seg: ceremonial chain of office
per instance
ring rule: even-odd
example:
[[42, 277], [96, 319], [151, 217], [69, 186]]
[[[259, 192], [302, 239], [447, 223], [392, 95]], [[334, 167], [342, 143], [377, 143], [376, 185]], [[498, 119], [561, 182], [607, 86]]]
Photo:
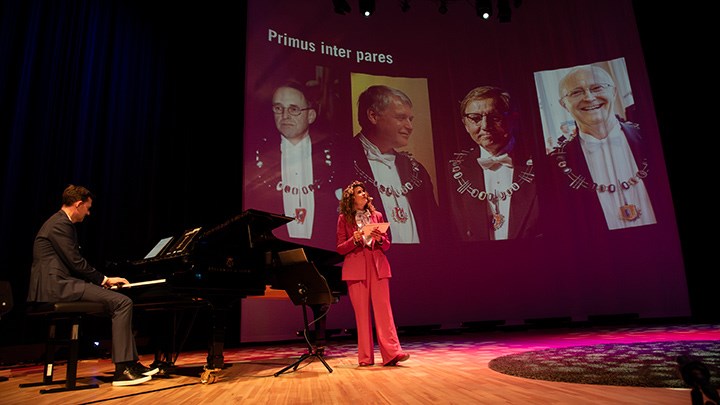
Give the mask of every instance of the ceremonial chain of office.
[[410, 180], [405, 182], [402, 186], [400, 190], [396, 190], [393, 186], [388, 186], [381, 184], [373, 177], [360, 168], [356, 160], [354, 162], [355, 171], [362, 177], [364, 181], [371, 183], [380, 193], [389, 196], [397, 197], [406, 195], [416, 188], [422, 186], [423, 182], [419, 177], [420, 171], [420, 165], [414, 158], [412, 155], [406, 152], [398, 152], [399, 158], [403, 156], [409, 160], [412, 167]]
[[[514, 180], [508, 187], [506, 187], [502, 190], [496, 190], [493, 192], [488, 192], [476, 186], [464, 176], [461, 165], [469, 154], [474, 153], [474, 149], [454, 153], [455, 159], [451, 160], [451, 175], [458, 182], [458, 187], [455, 191], [460, 194], [480, 201], [487, 200], [492, 202], [498, 199], [504, 200], [514, 193], [520, 190], [521, 184]], [[534, 168], [532, 159], [528, 159], [525, 164], [524, 168], [517, 177], [522, 182], [532, 183], [535, 176], [533, 172]]]
[[[298, 186], [284, 183], [280, 179], [275, 185], [275, 190], [288, 194], [294, 195], [298, 195], [301, 193], [305, 195], [314, 192], [321, 187], [322, 182], [323, 179], [314, 178], [312, 183]], [[330, 148], [323, 148], [324, 164], [329, 167], [332, 167], [332, 156]], [[256, 149], [255, 154], [255, 164], [258, 169], [263, 169], [264, 163], [259, 149]], [[333, 176], [331, 173], [331, 179]], [[262, 182], [266, 184], [266, 181]]]
[[622, 189], [627, 190], [631, 187], [638, 184], [648, 176], [648, 163], [647, 158], [643, 158], [640, 163], [640, 167], [635, 175], [624, 181], [621, 181], [616, 184], [600, 184], [588, 181], [586, 177], [580, 174], [575, 173], [571, 167], [567, 164], [567, 153], [563, 150], [567, 144], [575, 138], [571, 138], [571, 140], [565, 141], [553, 149], [551, 155], [555, 157], [558, 167], [570, 180], [569, 186], [577, 190], [582, 188], [601, 193], [605, 192], [612, 193], [618, 191], [618, 186]]

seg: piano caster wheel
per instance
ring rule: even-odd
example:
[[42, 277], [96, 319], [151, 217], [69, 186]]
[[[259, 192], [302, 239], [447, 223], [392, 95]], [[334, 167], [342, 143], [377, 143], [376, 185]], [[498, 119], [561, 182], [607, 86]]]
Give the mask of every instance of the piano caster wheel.
[[217, 381], [217, 374], [215, 374], [221, 370], [219, 369], [204, 369], [204, 370], [201, 374], [200, 379], [201, 377], [201, 383], [206, 384], [211, 384]]

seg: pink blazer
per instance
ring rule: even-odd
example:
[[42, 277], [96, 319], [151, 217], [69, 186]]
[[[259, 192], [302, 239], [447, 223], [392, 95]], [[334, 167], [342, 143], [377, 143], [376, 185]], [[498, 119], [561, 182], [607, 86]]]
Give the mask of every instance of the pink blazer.
[[[382, 238], [383, 244], [375, 242], [370, 246], [356, 246], [354, 243], [353, 234], [356, 228], [355, 224], [349, 224], [344, 217], [341, 213], [338, 218], [337, 227], [337, 238], [336, 251], [345, 257], [342, 269], [342, 279], [347, 281], [354, 280], [365, 280], [370, 271], [376, 271], [378, 278], [391, 278], [391, 268], [385, 252], [390, 246], [390, 239], [387, 233]], [[377, 223], [384, 222], [382, 212], [374, 211], [371, 217], [371, 223]]]

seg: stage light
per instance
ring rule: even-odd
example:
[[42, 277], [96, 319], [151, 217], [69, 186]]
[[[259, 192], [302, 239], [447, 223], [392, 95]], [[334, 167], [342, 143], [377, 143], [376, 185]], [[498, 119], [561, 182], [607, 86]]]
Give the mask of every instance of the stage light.
[[373, 13], [375, 9], [375, 0], [359, 0], [359, 7], [361, 14], [365, 17], [370, 17]]
[[335, 13], [342, 15], [346, 14], [351, 12], [351, 8], [347, 0], [333, 0], [334, 9]]
[[440, 5], [438, 11], [442, 14], [446, 14], [448, 10], [447, 5], [447, 0], [440, 0]]
[[506, 23], [511, 21], [511, 13], [510, 0], [497, 0], [498, 21], [502, 23]]
[[484, 19], [489, 19], [492, 15], [492, 4], [491, 0], [476, 0], [475, 6], [476, 8], [476, 14]]
[[402, 12], [406, 12], [409, 11], [410, 7], [410, 5], [409, 0], [401, 0], [400, 3], [401, 10]]

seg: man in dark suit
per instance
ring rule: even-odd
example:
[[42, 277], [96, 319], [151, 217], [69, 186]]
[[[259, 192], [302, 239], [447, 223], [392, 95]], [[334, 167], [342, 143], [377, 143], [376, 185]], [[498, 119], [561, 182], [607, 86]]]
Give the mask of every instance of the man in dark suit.
[[397, 149], [407, 146], [413, 130], [413, 121], [412, 101], [404, 92], [384, 85], [369, 86], [358, 98], [358, 119], [361, 129], [349, 151], [349, 158], [353, 164], [354, 179], [364, 182], [370, 193], [380, 197], [372, 202], [378, 210], [385, 213], [395, 244], [406, 244], [429, 243], [433, 238], [433, 222], [437, 217], [438, 212], [431, 179], [426, 168], [409, 153]]
[[538, 223], [538, 205], [532, 153], [528, 149], [526, 139], [516, 136], [517, 119], [516, 114], [512, 109], [510, 95], [501, 88], [483, 85], [472, 90], [465, 96], [460, 105], [463, 125], [476, 146], [457, 152], [449, 162], [449, 174], [454, 181], [449, 196], [453, 217], [460, 239], [465, 241], [496, 240], [537, 237], [541, 234]]
[[129, 282], [123, 277], [107, 277], [97, 270], [82, 256], [74, 224], [81, 222], [89, 215], [93, 200], [93, 195], [89, 190], [81, 186], [70, 185], [63, 192], [61, 209], [49, 218], [43, 225], [35, 237], [33, 248], [33, 258], [27, 302], [61, 302], [88, 301], [104, 303], [112, 319], [112, 360], [116, 367], [113, 383], [114, 386], [136, 385], [150, 380], [152, 375], [158, 372], [157, 368], [151, 369], [140, 364], [132, 329], [133, 302], [129, 297], [109, 289]]
[[576, 135], [560, 143], [551, 154], [558, 168], [556, 172], [569, 187], [570, 192], [563, 196], [563, 203], [567, 205], [562, 215], [575, 215], [585, 217], [583, 221], [596, 229], [603, 228], [613, 230], [655, 224], [656, 219], [650, 196], [651, 182], [658, 177], [649, 176], [651, 165], [643, 143], [638, 125], [620, 118], [616, 113], [618, 93], [614, 80], [605, 69], [593, 65], [583, 65], [571, 69], [559, 82], [559, 102], [574, 118], [576, 125]]
[[295, 81], [288, 81], [277, 87], [272, 96], [272, 112], [278, 134], [258, 137], [248, 149], [254, 156], [247, 155], [245, 172], [246, 180], [244, 198], [246, 208], [254, 208], [286, 215], [296, 219], [275, 230], [275, 235], [282, 239], [302, 239], [304, 243], [328, 249], [334, 246], [335, 237], [330, 226], [324, 228], [317, 224], [325, 218], [335, 218], [340, 200], [335, 191], [342, 187], [335, 181], [336, 159], [332, 137], [320, 131], [310, 129], [319, 117], [319, 106], [311, 88]]
[[[340, 187], [335, 178], [337, 163], [333, 138], [323, 131], [315, 130], [317, 121], [320, 117], [320, 107], [316, 89], [291, 79], [278, 86], [272, 96], [272, 112], [277, 135], [257, 137], [248, 149], [254, 156], [246, 156], [244, 206], [274, 213], [279, 213], [296, 219], [272, 231], [281, 240], [295, 239], [302, 244], [328, 249], [335, 247], [335, 235], [331, 226], [321, 227], [322, 222], [337, 216], [339, 204]], [[311, 305], [316, 323], [314, 342], [321, 353], [326, 342], [325, 314], [330, 307], [326, 305]], [[339, 275], [322, 274], [327, 278], [337, 278], [333, 285], [340, 285]]]

